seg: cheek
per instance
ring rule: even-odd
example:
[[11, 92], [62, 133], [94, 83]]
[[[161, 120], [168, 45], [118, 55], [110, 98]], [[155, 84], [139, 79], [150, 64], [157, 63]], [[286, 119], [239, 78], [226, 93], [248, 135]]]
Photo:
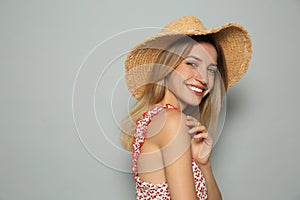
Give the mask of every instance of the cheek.
[[176, 73], [178, 77], [180, 77], [181, 80], [185, 80], [190, 78], [191, 76], [192, 78], [195, 72], [189, 67], [191, 66], [188, 66], [183, 63], [181, 63], [176, 69], [174, 72]]
[[175, 71], [173, 72], [168, 76], [166, 80], [166, 84], [167, 88], [171, 89], [173, 91], [176, 87], [178, 84], [180, 80], [180, 76], [178, 76], [178, 72], [177, 74]]
[[174, 83], [178, 83], [182, 82], [187, 79], [188, 75], [187, 71], [183, 70], [174, 70], [170, 77], [168, 78]]

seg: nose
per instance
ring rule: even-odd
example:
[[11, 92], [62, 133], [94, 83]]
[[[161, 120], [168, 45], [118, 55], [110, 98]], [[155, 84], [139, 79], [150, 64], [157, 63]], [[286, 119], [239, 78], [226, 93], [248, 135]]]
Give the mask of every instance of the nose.
[[207, 71], [203, 69], [196, 69], [194, 75], [195, 80], [199, 82], [204, 85], [207, 85], [208, 79], [207, 75]]

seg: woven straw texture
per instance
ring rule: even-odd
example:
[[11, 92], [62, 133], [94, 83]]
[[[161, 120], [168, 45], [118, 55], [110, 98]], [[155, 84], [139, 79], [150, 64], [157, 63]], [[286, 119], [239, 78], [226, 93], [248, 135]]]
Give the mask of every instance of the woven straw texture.
[[247, 70], [252, 53], [251, 40], [247, 30], [239, 24], [230, 23], [211, 30], [207, 30], [199, 19], [193, 16], [185, 16], [170, 23], [159, 33], [143, 41], [131, 49], [125, 61], [125, 70], [126, 72], [125, 77], [128, 88], [135, 98], [139, 99], [143, 94], [144, 89], [143, 85], [147, 84], [148, 78], [152, 69], [150, 65], [156, 61], [161, 51], [162, 51], [174, 41], [184, 36], [206, 35], [210, 34], [220, 46], [223, 51], [228, 74], [228, 88], [232, 87], [237, 82], [240, 80]]

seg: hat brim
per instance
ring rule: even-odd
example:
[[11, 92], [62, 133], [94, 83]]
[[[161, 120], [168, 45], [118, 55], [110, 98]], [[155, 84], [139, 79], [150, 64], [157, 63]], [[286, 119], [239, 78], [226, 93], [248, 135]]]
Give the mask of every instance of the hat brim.
[[[184, 36], [190, 36], [211, 35], [219, 45], [223, 52], [227, 69], [228, 83], [228, 88], [232, 87], [235, 83], [239, 81], [245, 73], [247, 71], [252, 52], [252, 46], [250, 37], [247, 30], [242, 27], [241, 25], [233, 23], [228, 23], [228, 24], [209, 30], [202, 31], [196, 30], [192, 30], [183, 32], [165, 31], [146, 39], [131, 49], [125, 61], [125, 70], [126, 72], [125, 77], [128, 88], [135, 98], [139, 99], [143, 95], [144, 85], [147, 81], [147, 77], [152, 70], [145, 65], [155, 63], [161, 51], [178, 39]], [[137, 71], [135, 67], [140, 67]]]

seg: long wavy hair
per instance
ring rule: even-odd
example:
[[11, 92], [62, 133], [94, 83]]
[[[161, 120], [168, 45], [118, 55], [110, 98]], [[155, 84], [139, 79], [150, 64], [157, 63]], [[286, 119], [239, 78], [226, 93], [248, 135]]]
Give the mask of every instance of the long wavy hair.
[[127, 117], [125, 117], [121, 126], [121, 143], [125, 149], [132, 151], [133, 134], [135, 130], [136, 120], [140, 118], [142, 114], [164, 99], [166, 88], [165, 82], [167, 76], [188, 56], [193, 46], [199, 42], [207, 42], [213, 45], [217, 52], [217, 61], [218, 71], [215, 76], [214, 85], [211, 91], [202, 99], [200, 104], [196, 107], [187, 106], [183, 113], [196, 117], [208, 129], [209, 133], [213, 135], [216, 131], [217, 128], [218, 118], [222, 103], [224, 99], [228, 84], [227, 72], [224, 60], [224, 55], [221, 48], [210, 35], [200, 36], [184, 37], [175, 41], [165, 49], [161, 51], [156, 62], [149, 67], [153, 67], [147, 84], [143, 86], [145, 88], [142, 96], [133, 107]]

